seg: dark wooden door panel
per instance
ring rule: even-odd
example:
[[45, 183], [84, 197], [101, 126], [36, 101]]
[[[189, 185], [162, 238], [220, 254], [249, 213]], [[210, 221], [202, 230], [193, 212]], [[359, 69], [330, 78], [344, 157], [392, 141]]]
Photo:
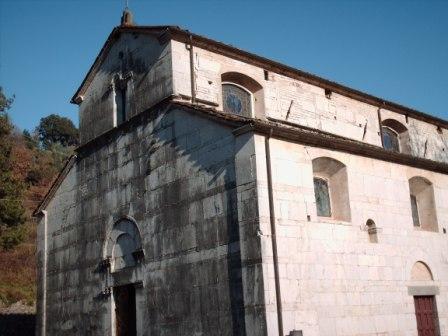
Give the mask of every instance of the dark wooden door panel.
[[115, 287], [114, 290], [115, 312], [116, 325], [115, 328], [116, 332], [116, 336], [136, 336], [136, 314], [135, 293], [135, 289], [134, 285], [127, 285], [125, 286]]
[[414, 299], [415, 308], [417, 324], [418, 334], [420, 336], [439, 336], [438, 319], [436, 307], [435, 300], [434, 296], [415, 296]]

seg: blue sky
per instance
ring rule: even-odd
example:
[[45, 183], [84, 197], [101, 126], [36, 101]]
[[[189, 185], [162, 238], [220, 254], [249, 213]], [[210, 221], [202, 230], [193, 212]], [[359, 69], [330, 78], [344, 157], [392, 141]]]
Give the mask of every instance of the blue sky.
[[[174, 24], [198, 33], [377, 96], [399, 103], [448, 120], [448, 1], [307, 1], [229, 0], [225, 1], [173, 0], [128, 0], [137, 24], [147, 25]], [[54, 113], [69, 117], [78, 125], [77, 106], [70, 104], [69, 100], [80, 84], [112, 28], [118, 24], [125, 0], [13, 0], [0, 0], [0, 84], [9, 95], [15, 93], [16, 100], [10, 112], [13, 120], [20, 128], [33, 129], [42, 117]]]

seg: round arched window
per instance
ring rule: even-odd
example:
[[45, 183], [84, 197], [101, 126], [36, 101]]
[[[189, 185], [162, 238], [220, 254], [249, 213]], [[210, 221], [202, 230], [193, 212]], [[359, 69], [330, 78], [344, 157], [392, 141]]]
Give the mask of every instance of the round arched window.
[[400, 152], [400, 150], [398, 134], [394, 131], [388, 127], [383, 126], [382, 129], [383, 145], [385, 149], [391, 151], [396, 152]]
[[234, 84], [229, 83], [225, 83], [222, 85], [223, 101], [223, 110], [230, 113], [248, 117], [252, 117], [252, 96], [250, 92], [239, 86]]

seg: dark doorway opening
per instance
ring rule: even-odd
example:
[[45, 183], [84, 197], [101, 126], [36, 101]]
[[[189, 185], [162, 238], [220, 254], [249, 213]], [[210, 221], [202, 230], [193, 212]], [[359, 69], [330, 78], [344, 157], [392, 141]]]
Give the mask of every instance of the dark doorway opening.
[[433, 296], [414, 296], [415, 309], [417, 322], [418, 336], [438, 336], [440, 335], [439, 331], [437, 311], [435, 297]]
[[131, 284], [123, 286], [115, 287], [113, 293], [114, 293], [115, 309], [115, 324], [116, 336], [136, 336], [136, 309], [135, 290], [135, 286]]

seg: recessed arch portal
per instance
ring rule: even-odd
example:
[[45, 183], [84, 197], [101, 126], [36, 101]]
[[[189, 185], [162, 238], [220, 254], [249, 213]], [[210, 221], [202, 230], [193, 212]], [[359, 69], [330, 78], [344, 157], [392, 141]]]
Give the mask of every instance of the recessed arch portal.
[[128, 218], [123, 218], [115, 223], [106, 241], [106, 257], [110, 259], [112, 272], [126, 268], [136, 266], [142, 256], [142, 249], [141, 236], [138, 228], [135, 222]]

